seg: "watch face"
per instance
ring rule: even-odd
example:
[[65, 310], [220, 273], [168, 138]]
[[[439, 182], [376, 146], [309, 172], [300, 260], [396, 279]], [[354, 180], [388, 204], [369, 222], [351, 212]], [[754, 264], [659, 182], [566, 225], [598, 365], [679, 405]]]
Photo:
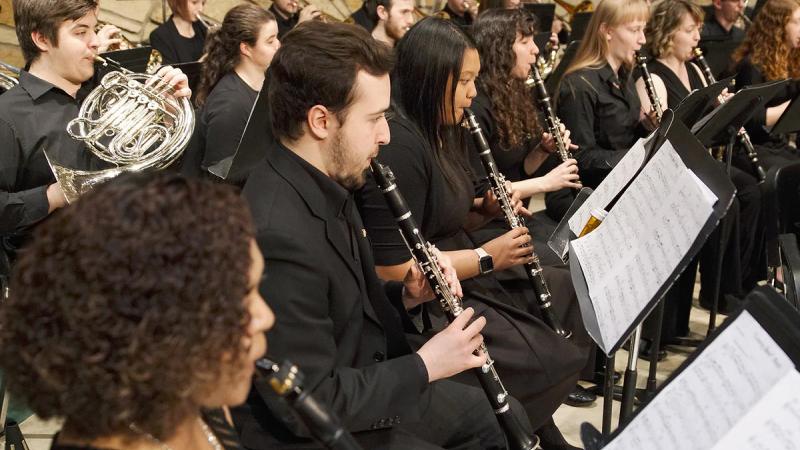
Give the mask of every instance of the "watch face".
[[480, 258], [480, 270], [483, 274], [491, 272], [493, 269], [493, 260], [491, 256], [487, 256]]

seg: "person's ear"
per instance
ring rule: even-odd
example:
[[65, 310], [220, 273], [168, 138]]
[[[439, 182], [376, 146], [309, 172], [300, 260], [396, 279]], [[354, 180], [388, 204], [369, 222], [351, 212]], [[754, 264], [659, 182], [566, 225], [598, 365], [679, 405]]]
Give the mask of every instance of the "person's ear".
[[306, 126], [308, 126], [310, 134], [316, 139], [321, 140], [328, 138], [330, 136], [334, 121], [333, 114], [324, 106], [320, 105], [315, 105], [308, 110]]
[[38, 31], [32, 31], [31, 34], [31, 38], [33, 42], [36, 46], [41, 52], [46, 52], [50, 50], [53, 46], [49, 39], [42, 33]]

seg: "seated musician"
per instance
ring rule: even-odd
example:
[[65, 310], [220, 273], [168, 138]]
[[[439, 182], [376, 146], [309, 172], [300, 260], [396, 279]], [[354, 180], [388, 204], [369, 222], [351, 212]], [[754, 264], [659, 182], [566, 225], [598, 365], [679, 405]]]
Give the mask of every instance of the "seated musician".
[[[603, 179], [636, 141], [654, 127], [653, 114], [647, 115], [642, 108], [630, 74], [635, 61], [635, 55], [645, 43], [644, 30], [649, 14], [649, 5], [643, 0], [603, 0], [597, 5], [574, 59], [566, 70], [557, 94], [555, 93], [557, 113], [566, 128], [572, 131], [571, 140], [580, 148], [575, 154], [580, 170], [580, 179], [585, 186], [596, 188]], [[563, 190], [546, 195], [547, 213], [555, 220], [560, 221], [573, 200], [568, 190]]]
[[[464, 304], [473, 308], [488, 320], [483, 334], [506, 387], [523, 405], [544, 446], [565, 444], [550, 416], [574, 388], [579, 372], [586, 362], [588, 350], [581, 345], [586, 342], [560, 337], [540, 317], [538, 307], [528, 296], [506, 292], [498, 281], [499, 273], [529, 261], [532, 248], [522, 246], [531, 240], [525, 227], [503, 232], [484, 244], [477, 245], [469, 239], [467, 232], [481, 227], [500, 213], [497, 203], [484, 184], [473, 175], [468, 158], [477, 158], [477, 152], [467, 149], [468, 131], [460, 126], [464, 111], [476, 95], [475, 80], [481, 66], [478, 52], [473, 41], [452, 22], [436, 18], [425, 18], [412, 27], [395, 50], [397, 61], [393, 74], [394, 116], [389, 122], [392, 138], [382, 149], [378, 159], [389, 166], [395, 174], [399, 191], [403, 193], [423, 236], [450, 256], [464, 287]], [[370, 179], [357, 197], [374, 252], [379, 277], [389, 280], [401, 280], [413, 264], [410, 253], [398, 231], [395, 221], [374, 181]], [[553, 302], [556, 313], [561, 319], [565, 310], [573, 306], [574, 297], [561, 297]], [[425, 310], [432, 314], [433, 329], [444, 327], [434, 304]], [[514, 208], [521, 208], [518, 192], [511, 193]], [[462, 381], [475, 384], [478, 380], [464, 377]]]
[[318, 18], [321, 14], [320, 10], [313, 4], [308, 3], [305, 7], [301, 8], [297, 0], [274, 0], [269, 10], [276, 18], [278, 26], [278, 39], [282, 38], [286, 33], [300, 23]]
[[[234, 155], [247, 124], [250, 113], [264, 82], [265, 74], [280, 43], [277, 37], [278, 29], [274, 16], [267, 10], [253, 4], [239, 4], [227, 12], [220, 28], [211, 33], [206, 48], [206, 57], [203, 62], [203, 73], [194, 103], [200, 108], [194, 135], [184, 158], [182, 172], [189, 175], [209, 176], [208, 169], [221, 161]], [[227, 180], [243, 186], [244, 180]], [[271, 128], [268, 123], [265, 128]]]
[[[32, 227], [55, 210], [66, 205], [66, 200], [45, 157], [45, 151], [52, 161], [70, 168], [86, 169], [96, 163], [82, 143], [72, 138], [67, 131], [68, 122], [77, 117], [81, 99], [77, 96], [81, 84], [92, 78], [95, 71], [94, 58], [101, 44], [95, 31], [96, 25], [97, 2], [93, 0], [19, 0], [14, 2], [14, 13], [17, 35], [28, 69], [21, 72], [18, 84], [0, 97], [0, 175], [0, 229], [4, 249], [13, 260], [13, 253], [26, 241]], [[186, 75], [175, 69], [165, 68], [158, 72], [165, 82], [176, 87], [175, 96], [190, 96]]]
[[152, 175], [125, 175], [86, 194], [75, 204], [36, 229], [35, 238], [20, 257], [12, 279], [11, 294], [0, 310], [0, 360], [12, 394], [18, 397], [40, 417], [61, 419], [64, 425], [53, 441], [53, 450], [149, 449], [200, 450], [239, 449], [235, 432], [224, 407], [242, 403], [248, 394], [255, 361], [266, 352], [265, 332], [274, 324], [274, 316], [257, 289], [264, 265], [254, 238], [254, 227], [246, 205], [231, 187], [165, 173]]
[[[556, 144], [550, 133], [543, 132], [539, 114], [533, 101], [533, 90], [525, 85], [539, 51], [533, 40], [535, 32], [535, 18], [524, 9], [492, 9], [481, 14], [471, 29], [481, 60], [481, 74], [476, 82], [477, 94], [470, 106], [489, 143], [499, 170], [509, 180], [522, 199], [527, 199], [537, 193], [551, 192], [564, 188], [579, 188], [576, 160], [572, 159], [562, 162], [556, 153]], [[530, 220], [534, 246], [543, 265], [563, 265], [556, 255], [548, 253], [549, 248], [546, 243], [555, 225], [537, 215]], [[545, 267], [545, 273], [556, 303], [574, 297], [569, 271], [562, 268]], [[532, 294], [530, 284], [524, 266], [518, 266], [497, 274], [506, 291]], [[508, 230], [504, 218], [496, 218], [479, 229], [469, 232], [475, 244], [481, 245]], [[573, 310], [567, 311], [566, 305], [561, 305], [560, 313], [569, 328], [582, 328], [577, 303], [572, 303]], [[577, 388], [566, 400], [571, 406], [585, 406], [592, 403], [594, 396]], [[567, 150], [572, 151], [577, 147], [570, 144], [569, 130], [562, 134]], [[483, 166], [473, 158], [471, 162], [478, 165], [472, 168], [477, 173], [484, 173]], [[594, 364], [589, 364], [590, 370], [584, 375], [592, 379]], [[541, 167], [549, 159], [559, 162], [550, 162], [549, 167]], [[550, 227], [550, 232], [545, 231], [545, 227]]]
[[[371, 250], [351, 193], [364, 183], [364, 171], [390, 137], [384, 114], [390, 103], [389, 71], [393, 63], [390, 48], [376, 41], [359, 26], [308, 21], [287, 34], [273, 60], [267, 85], [274, 133], [277, 139], [264, 162], [252, 171], [242, 192], [254, 213], [258, 245], [262, 247], [268, 275], [260, 285], [262, 295], [269, 300], [282, 322], [269, 336], [272, 356], [287, 358], [302, 368], [313, 395], [336, 414], [366, 449], [425, 449], [447, 447], [496, 449], [505, 448], [505, 440], [483, 391], [444, 379], [485, 362], [485, 356], [472, 355], [482, 338], [479, 333], [486, 321], [481, 317], [466, 326], [475, 313], [469, 307], [453, 324], [413, 353], [403, 332], [419, 333], [408, 312], [433, 297], [423, 275], [416, 269], [406, 270], [403, 283], [382, 283], [375, 273]], [[233, 411], [243, 444], [248, 449], [309, 448], [308, 433], [282, 401], [269, 394], [270, 389], [256, 384], [245, 407]], [[460, 295], [460, 284], [445, 256], [440, 260], [451, 287]]]
[[469, 0], [447, 0], [442, 12], [447, 14], [448, 18], [458, 25], [462, 30], [466, 30], [476, 19], [478, 15], [478, 7], [477, 3]]
[[736, 24], [744, 10], [744, 0], [712, 0], [713, 14], [707, 15], [701, 29], [701, 38], [711, 40], [732, 40], [737, 42], [742, 41], [745, 37], [745, 31], [736, 25]]
[[350, 18], [353, 23], [362, 27], [366, 30], [371, 33], [375, 26], [377, 21], [377, 16], [375, 12], [376, 6], [376, 0], [365, 0], [360, 8], [351, 14]]
[[[693, 51], [700, 39], [699, 30], [703, 22], [703, 10], [689, 0], [676, 0], [668, 2], [658, 2], [653, 8], [645, 32], [647, 41], [646, 50], [653, 57], [647, 64], [658, 99], [663, 109], [676, 109], [680, 103], [691, 91], [705, 87], [708, 83], [700, 67], [691, 60], [695, 57]], [[760, 189], [754, 176], [733, 166], [729, 175], [737, 190], [736, 196], [728, 213], [728, 219], [737, 223], [731, 227], [731, 236], [725, 239], [726, 250], [720, 286], [719, 308], [726, 313], [736, 308], [737, 298], [743, 298], [761, 277], [760, 262], [763, 250], [759, 237], [763, 231], [760, 219], [762, 203]], [[701, 277], [700, 304], [709, 309], [713, 302], [713, 289], [719, 252], [718, 247], [720, 238], [715, 234], [707, 242], [700, 255], [682, 274], [665, 296], [665, 308], [662, 326], [661, 344], [677, 343], [677, 338], [689, 336], [689, 320], [698, 262], [700, 266]], [[635, 82], [640, 101], [648, 110], [653, 108], [642, 77]], [[654, 336], [655, 322], [646, 323], [645, 336]]]
[[374, 28], [371, 33], [375, 39], [385, 43], [391, 47], [395, 46], [396, 42], [400, 40], [403, 36], [414, 23], [414, 0], [377, 0], [376, 15], [378, 20]]
[[198, 61], [203, 54], [205, 40], [209, 31], [206, 27], [197, 17], [203, 12], [205, 0], [166, 0], [173, 14], [167, 20], [152, 31], [149, 37], [149, 44], [161, 53], [164, 64], [177, 64]]
[[[769, 0], [764, 5], [748, 30], [747, 37], [733, 54], [733, 62], [736, 73], [736, 86], [740, 89], [744, 87], [769, 81], [789, 79], [792, 62], [790, 56], [792, 51], [800, 49], [800, 0]], [[790, 101], [800, 94], [800, 81], [792, 80], [786, 90], [780, 93], [768, 103], [767, 107], [756, 112], [751, 120], [746, 126], [758, 153], [759, 159], [766, 168], [799, 160], [796, 149], [790, 148], [786, 137], [771, 135], [768, 130], [776, 123], [788, 106]], [[746, 162], [739, 159], [734, 163], [746, 169]]]

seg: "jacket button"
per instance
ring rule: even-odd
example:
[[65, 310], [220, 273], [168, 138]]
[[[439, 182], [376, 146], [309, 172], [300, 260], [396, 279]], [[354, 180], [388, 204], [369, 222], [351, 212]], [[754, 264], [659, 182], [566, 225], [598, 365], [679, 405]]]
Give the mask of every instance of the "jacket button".
[[385, 354], [382, 352], [378, 351], [374, 353], [373, 358], [375, 361], [380, 362], [385, 360]]

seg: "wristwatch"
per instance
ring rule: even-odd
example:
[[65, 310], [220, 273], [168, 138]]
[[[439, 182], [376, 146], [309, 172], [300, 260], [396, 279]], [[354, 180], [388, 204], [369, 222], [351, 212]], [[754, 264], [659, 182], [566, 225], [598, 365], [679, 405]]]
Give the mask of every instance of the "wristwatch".
[[483, 248], [479, 247], [475, 249], [475, 251], [479, 258], [479, 271], [481, 275], [487, 274], [491, 272], [494, 268], [492, 256], [487, 253]]

